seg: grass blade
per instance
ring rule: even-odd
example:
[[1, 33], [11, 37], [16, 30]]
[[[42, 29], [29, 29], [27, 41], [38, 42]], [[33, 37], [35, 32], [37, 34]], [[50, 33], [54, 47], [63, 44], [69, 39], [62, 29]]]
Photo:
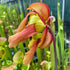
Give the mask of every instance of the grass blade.
[[57, 11], [59, 12], [57, 12], [58, 18], [58, 28], [59, 36], [59, 40], [61, 51], [62, 64], [62, 69], [64, 65], [64, 37], [63, 28], [63, 24], [61, 19], [60, 10], [60, 3], [58, 1], [58, 7]]

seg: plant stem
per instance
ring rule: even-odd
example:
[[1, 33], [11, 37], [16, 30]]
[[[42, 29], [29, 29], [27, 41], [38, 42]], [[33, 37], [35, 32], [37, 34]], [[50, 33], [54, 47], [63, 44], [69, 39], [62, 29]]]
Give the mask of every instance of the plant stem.
[[41, 63], [42, 59], [42, 58], [41, 55], [42, 57], [41, 53], [41, 49], [39, 48], [37, 48], [36, 53], [37, 51], [38, 62]]
[[[51, 59], [51, 64], [52, 70], [55, 70], [55, 64], [54, 51], [54, 47], [53, 42], [50, 46], [51, 57], [52, 61]], [[54, 23], [50, 23], [52, 24], [50, 25], [54, 34], [55, 34], [55, 24]], [[56, 53], [57, 51], [57, 45], [56, 47]], [[52, 13], [51, 11], [51, 15], [52, 17]], [[58, 65], [58, 62], [57, 63]]]
[[53, 37], [53, 40], [54, 48], [55, 60], [55, 66], [56, 70], [58, 70], [57, 65], [57, 59], [56, 48], [56, 44], [54, 35], [52, 30], [50, 26], [48, 24], [47, 26], [49, 29]]

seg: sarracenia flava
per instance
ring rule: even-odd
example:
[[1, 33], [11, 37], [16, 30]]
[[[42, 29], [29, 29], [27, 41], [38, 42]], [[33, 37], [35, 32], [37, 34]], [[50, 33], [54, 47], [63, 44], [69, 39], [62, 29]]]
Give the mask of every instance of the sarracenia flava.
[[[45, 48], [49, 46], [52, 42], [53, 38], [52, 35], [47, 27], [47, 25], [48, 25], [52, 22], [53, 22], [54, 17], [51, 17], [50, 14], [50, 8], [48, 7], [49, 6], [43, 3], [37, 3], [39, 2], [35, 3], [32, 3], [27, 9], [27, 10], [31, 10], [26, 16], [15, 31], [16, 34], [15, 34], [11, 36], [10, 35], [8, 42], [9, 40], [9, 47], [16, 47], [20, 42], [25, 40], [26, 39], [27, 39], [32, 36], [32, 40], [30, 41], [28, 47], [29, 45], [30, 50], [26, 53], [23, 60], [23, 64], [26, 65], [30, 63], [33, 56], [36, 50], [36, 48]], [[28, 17], [29, 15], [29, 19]]]

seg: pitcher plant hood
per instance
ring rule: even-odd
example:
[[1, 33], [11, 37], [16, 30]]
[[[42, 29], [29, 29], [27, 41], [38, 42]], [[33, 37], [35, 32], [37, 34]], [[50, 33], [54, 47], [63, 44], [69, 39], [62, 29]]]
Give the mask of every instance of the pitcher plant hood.
[[[27, 9], [30, 9], [28, 10], [32, 9], [32, 12], [29, 12], [23, 20], [15, 31], [16, 34], [15, 34], [11, 36], [10, 35], [8, 42], [9, 40], [9, 47], [16, 47], [20, 42], [25, 40], [26, 39], [27, 39], [32, 36], [32, 40], [30, 41], [28, 46], [30, 49], [25, 55], [23, 60], [23, 64], [26, 65], [30, 63], [32, 58], [33, 58], [33, 56], [36, 50], [36, 48], [45, 48], [49, 46], [51, 45], [49, 44], [51, 44], [53, 39], [52, 35], [47, 27], [47, 25], [45, 25], [48, 24], [49, 25], [47, 21], [47, 23], [46, 22], [46, 20], [49, 21], [47, 20], [52, 18], [49, 18], [50, 12], [50, 7], [49, 9], [48, 5], [45, 5], [47, 4], [36, 2], [38, 3], [34, 3], [30, 5]], [[27, 20], [27, 19], [29, 15], [29, 20]], [[50, 23], [50, 20], [49, 22]]]
[[34, 11], [39, 13], [43, 18], [45, 20], [47, 20], [50, 14], [50, 7], [49, 9], [48, 5], [45, 5], [47, 4], [36, 2], [38, 3], [33, 3], [26, 9], [29, 9], [34, 10]]

